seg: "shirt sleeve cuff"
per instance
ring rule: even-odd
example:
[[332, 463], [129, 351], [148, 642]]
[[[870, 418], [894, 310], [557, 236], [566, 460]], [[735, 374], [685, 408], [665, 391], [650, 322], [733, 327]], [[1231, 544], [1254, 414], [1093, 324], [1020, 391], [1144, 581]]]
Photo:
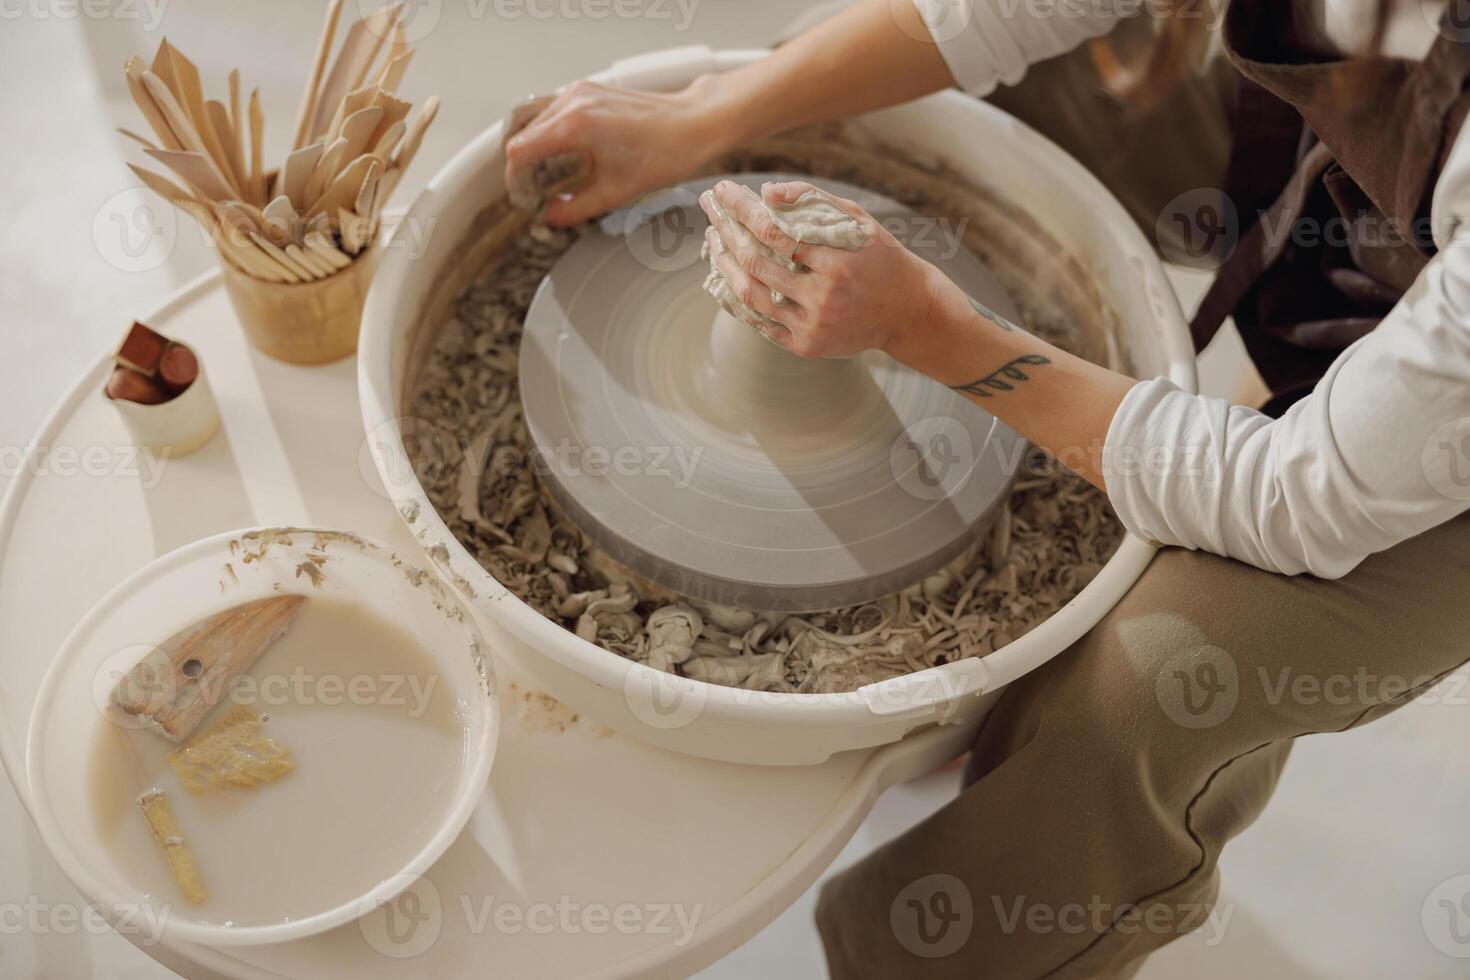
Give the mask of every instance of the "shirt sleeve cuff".
[[[1000, 58], [976, 23], [976, 0], [913, 0], [921, 18], [960, 88], [973, 95], [985, 96], [995, 89], [1001, 78]], [[983, 7], [989, 0], [979, 0]]]
[[1166, 533], [1167, 523], [1161, 508], [1150, 497], [1147, 475], [1148, 467], [1158, 462], [1148, 459], [1158, 429], [1162, 427], [1157, 416], [1174, 397], [1186, 394], [1166, 377], [1136, 383], [1123, 398], [1110, 423], [1104, 442], [1102, 466], [1106, 492], [1119, 520], [1129, 532], [1156, 543], [1178, 543], [1171, 534]]

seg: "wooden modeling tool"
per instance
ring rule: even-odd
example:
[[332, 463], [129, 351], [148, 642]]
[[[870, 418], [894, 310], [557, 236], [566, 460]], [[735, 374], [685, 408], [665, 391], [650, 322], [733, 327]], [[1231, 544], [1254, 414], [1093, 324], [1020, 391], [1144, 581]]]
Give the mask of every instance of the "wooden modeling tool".
[[234, 681], [249, 670], [270, 647], [286, 633], [307, 597], [299, 595], [284, 595], [257, 600], [227, 609], [194, 623], [164, 641], [129, 672], [114, 689], [110, 700], [119, 710], [176, 743], [186, 741], [211, 710], [227, 696]]

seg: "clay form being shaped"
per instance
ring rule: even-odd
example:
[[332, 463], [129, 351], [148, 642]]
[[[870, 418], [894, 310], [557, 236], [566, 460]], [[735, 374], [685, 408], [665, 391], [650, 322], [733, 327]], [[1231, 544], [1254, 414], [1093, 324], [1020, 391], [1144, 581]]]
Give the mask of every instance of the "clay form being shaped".
[[[847, 212], [833, 196], [819, 189], [807, 191], [794, 201], [771, 206], [749, 188], [742, 186], [741, 191], [767, 212], [776, 226], [799, 245], [808, 244], [839, 248], [851, 251], [858, 249], [867, 241], [867, 233], [860, 223]], [[721, 238], [713, 250], [707, 242], [700, 254], [712, 264], [703, 288], [732, 316], [764, 333], [781, 325], [741, 302], [715, 263], [718, 253], [714, 250], [728, 247]], [[768, 258], [792, 272], [797, 272], [803, 268], [788, 255], [779, 254], [757, 238], [752, 237], [753, 245]], [[704, 198], [721, 216], [729, 214], [712, 192], [707, 192]], [[787, 298], [773, 288], [770, 295], [775, 306], [785, 305]]]
[[[713, 180], [671, 189], [667, 203], [643, 202], [653, 221], [627, 221], [614, 214], [588, 231], [558, 260], [527, 311], [519, 361], [520, 393], [538, 474], [571, 520], [623, 564], [660, 585], [705, 602], [784, 612], [828, 609], [893, 593], [935, 572], [968, 546], [996, 513], [1026, 446], [1021, 437], [955, 393], [875, 352], [847, 359], [799, 359], [710, 302], [699, 257], [707, 222], [693, 201]], [[822, 193], [772, 215], [813, 247], [860, 246], [856, 223]], [[971, 252], [931, 240], [914, 248], [988, 305], [1013, 314], [1011, 301]], [[688, 621], [664, 623], [651, 642], [671, 665], [683, 658]], [[912, 217], [901, 205], [855, 187], [838, 187], [877, 219]], [[760, 176], [741, 176], [745, 187], [760, 187]]]
[[761, 201], [778, 227], [796, 242], [816, 244], [853, 251], [863, 246], [867, 240], [867, 231], [832, 195], [820, 189], [811, 189], [793, 201], [772, 206]]

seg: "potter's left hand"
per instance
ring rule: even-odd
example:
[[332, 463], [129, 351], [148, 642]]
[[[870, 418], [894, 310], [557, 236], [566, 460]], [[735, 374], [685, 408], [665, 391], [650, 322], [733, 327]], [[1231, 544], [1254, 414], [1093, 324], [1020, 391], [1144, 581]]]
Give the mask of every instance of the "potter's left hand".
[[[862, 226], [864, 243], [855, 250], [812, 244], [798, 244], [779, 229], [753, 192], [731, 181], [722, 181], [712, 192], [722, 208], [701, 197], [701, 205], [713, 224], [708, 234], [715, 264], [743, 304], [780, 324], [765, 331], [773, 341], [802, 357], [841, 357], [872, 349], [890, 351], [923, 325], [943, 294], [956, 288], [936, 268], [908, 250], [856, 203], [842, 198], [833, 199]], [[762, 189], [765, 200], [773, 205], [793, 202], [815, 187], [808, 182], [768, 183]], [[758, 240], [779, 256], [795, 256], [801, 268], [794, 272], [756, 246]], [[787, 301], [777, 305], [771, 291], [783, 294]]]

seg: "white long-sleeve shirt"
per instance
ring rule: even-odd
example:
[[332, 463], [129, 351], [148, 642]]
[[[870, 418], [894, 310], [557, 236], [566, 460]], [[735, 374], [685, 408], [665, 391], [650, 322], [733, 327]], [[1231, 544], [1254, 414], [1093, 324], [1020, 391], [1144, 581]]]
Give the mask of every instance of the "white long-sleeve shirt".
[[[1219, 399], [1187, 394], [1165, 379], [1141, 382], [1126, 395], [1107, 432], [1103, 461], [1110, 500], [1126, 528], [1156, 542], [1215, 552], [1276, 572], [1343, 576], [1370, 554], [1390, 547], [1470, 509], [1470, 226], [1470, 130], [1468, 126], [1457, 138], [1432, 197], [1431, 218], [1438, 253], [1379, 327], [1340, 355], [1312, 393], [1277, 420]], [[1019, 80], [1029, 66], [1109, 31], [1127, 0], [1100, 0], [1079, 4], [998, 0], [914, 0], [958, 83], [976, 95]], [[1306, 0], [1297, 4], [1298, 23], [1323, 51], [1358, 50], [1378, 0]], [[1395, 5], [1385, 37], [1386, 54], [1421, 59], [1433, 42], [1437, 3]]]

